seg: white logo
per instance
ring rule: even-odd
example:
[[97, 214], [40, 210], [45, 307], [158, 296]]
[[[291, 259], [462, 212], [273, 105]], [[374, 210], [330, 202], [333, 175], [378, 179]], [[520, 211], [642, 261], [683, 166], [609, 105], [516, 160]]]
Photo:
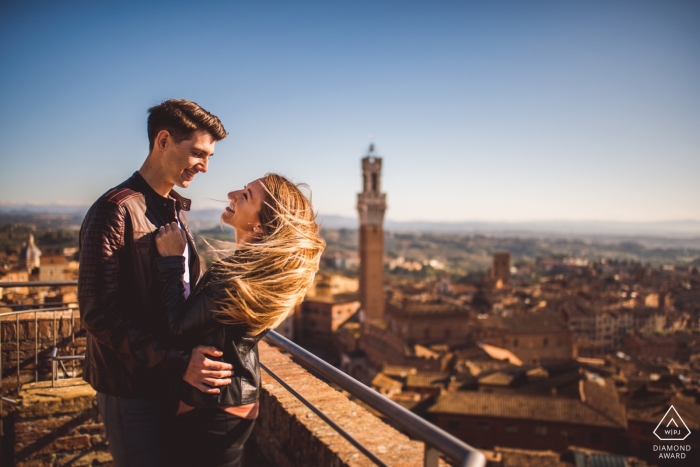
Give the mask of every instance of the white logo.
[[674, 407], [672, 405], [654, 430], [654, 434], [661, 440], [672, 440], [677, 441], [684, 440], [689, 436], [690, 432], [687, 426]]

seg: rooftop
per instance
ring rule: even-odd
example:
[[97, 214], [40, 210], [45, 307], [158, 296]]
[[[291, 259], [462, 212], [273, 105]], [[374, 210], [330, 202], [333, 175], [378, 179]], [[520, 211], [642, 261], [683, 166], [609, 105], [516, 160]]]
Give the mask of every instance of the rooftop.
[[626, 429], [626, 422], [605, 415], [595, 408], [579, 400], [561, 397], [473, 392], [454, 392], [438, 396], [436, 404], [428, 409], [428, 413], [439, 413], [527, 420], [585, 425], [587, 426]]
[[506, 317], [500, 316], [490, 316], [486, 318], [478, 320], [478, 324], [485, 329], [501, 330], [518, 333], [535, 333], [559, 331], [568, 331], [568, 326], [557, 316], [550, 313], [535, 313], [527, 315], [519, 315]]

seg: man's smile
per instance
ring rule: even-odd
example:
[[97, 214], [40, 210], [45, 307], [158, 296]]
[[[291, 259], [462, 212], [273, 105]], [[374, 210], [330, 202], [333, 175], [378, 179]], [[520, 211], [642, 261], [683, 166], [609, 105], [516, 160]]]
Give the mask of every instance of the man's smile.
[[183, 180], [187, 181], [191, 181], [198, 172], [198, 171], [190, 169], [184, 169], [182, 173], [183, 173], [183, 177], [182, 175]]

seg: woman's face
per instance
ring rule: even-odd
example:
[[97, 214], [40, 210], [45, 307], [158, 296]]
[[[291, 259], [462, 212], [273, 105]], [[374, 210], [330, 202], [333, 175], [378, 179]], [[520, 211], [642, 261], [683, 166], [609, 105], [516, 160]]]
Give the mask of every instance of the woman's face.
[[229, 205], [221, 216], [222, 221], [227, 224], [232, 226], [236, 231], [236, 237], [238, 242], [249, 241], [254, 237], [259, 235], [262, 231], [259, 215], [267, 193], [264, 187], [262, 179], [258, 179], [246, 185], [243, 189], [234, 191], [228, 193]]

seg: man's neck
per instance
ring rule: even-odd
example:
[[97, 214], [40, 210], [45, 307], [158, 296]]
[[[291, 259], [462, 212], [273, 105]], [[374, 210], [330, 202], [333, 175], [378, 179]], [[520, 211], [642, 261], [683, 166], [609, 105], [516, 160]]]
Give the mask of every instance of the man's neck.
[[153, 190], [162, 197], [167, 198], [174, 185], [164, 180], [163, 171], [154, 163], [149, 154], [149, 156], [139, 170], [139, 173]]

